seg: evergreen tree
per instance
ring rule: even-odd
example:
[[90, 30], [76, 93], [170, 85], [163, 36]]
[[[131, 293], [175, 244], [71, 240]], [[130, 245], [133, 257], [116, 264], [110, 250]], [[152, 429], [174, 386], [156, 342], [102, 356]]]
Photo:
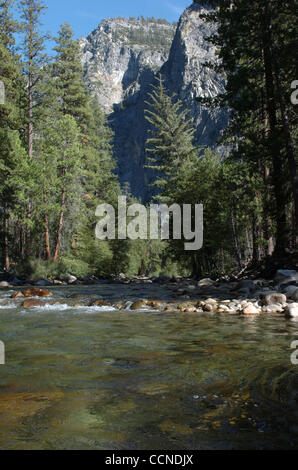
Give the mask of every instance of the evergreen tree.
[[175, 96], [169, 96], [165, 88], [162, 77], [158, 76], [158, 81], [149, 95], [151, 100], [146, 104], [150, 107], [145, 112], [147, 121], [153, 126], [150, 132], [151, 137], [147, 139], [147, 150], [152, 156], [147, 159], [149, 163], [147, 167], [155, 170], [159, 175], [153, 185], [158, 186], [162, 191], [161, 196], [167, 186], [172, 182], [174, 177], [177, 175], [182, 164], [189, 163], [198, 156], [199, 149], [193, 145], [195, 130], [191, 120], [187, 117], [188, 113], [184, 108], [180, 100], [174, 100]]
[[265, 236], [271, 253], [270, 233], [273, 229], [275, 236], [275, 254], [282, 257], [289, 247], [294, 247], [296, 240], [290, 241], [291, 212], [293, 207], [294, 219], [293, 232], [297, 234], [297, 174], [294, 145], [294, 133], [296, 117], [289, 98], [289, 85], [296, 76], [293, 40], [295, 27], [294, 2], [290, 0], [285, 2], [274, 0], [243, 2], [221, 1], [216, 10], [204, 17], [218, 24], [218, 32], [210, 39], [219, 49], [219, 65], [214, 64], [215, 70], [223, 72], [227, 80], [226, 92], [212, 103], [227, 106], [231, 109], [231, 120], [226, 135], [226, 141], [233, 146], [233, 153], [236, 160], [240, 161], [245, 159], [250, 169], [251, 175], [263, 175], [264, 189], [261, 193], [255, 188], [255, 197], [259, 199], [263, 207], [263, 221], [261, 229], [261, 238]]
[[4, 85], [5, 93], [5, 103], [0, 105], [0, 193], [3, 223], [2, 238], [1, 236], [5, 270], [9, 270], [10, 266], [10, 253], [14, 247], [10, 248], [10, 227], [12, 223], [11, 217], [18, 202], [18, 196], [21, 185], [25, 186], [27, 173], [21, 175], [22, 161], [24, 154], [18, 129], [21, 129], [22, 119], [22, 100], [24, 92], [24, 83], [21, 72], [19, 56], [16, 55], [14, 34], [18, 31], [18, 26], [12, 15], [12, 10], [13, 2], [9, 0], [0, 2], [0, 79]]
[[33, 146], [34, 126], [36, 123], [36, 109], [40, 104], [38, 93], [38, 87], [44, 75], [44, 67], [47, 62], [47, 55], [44, 53], [45, 49], [45, 41], [49, 35], [42, 34], [40, 30], [40, 18], [46, 8], [41, 0], [20, 0], [20, 10], [22, 21], [23, 39], [22, 50], [24, 62], [24, 70], [27, 80], [27, 121], [28, 131], [27, 135], [28, 157], [33, 158]]

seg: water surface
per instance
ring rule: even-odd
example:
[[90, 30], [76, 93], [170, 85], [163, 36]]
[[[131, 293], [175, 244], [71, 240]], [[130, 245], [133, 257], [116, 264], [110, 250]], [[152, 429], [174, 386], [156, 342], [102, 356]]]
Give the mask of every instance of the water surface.
[[[65, 304], [25, 310], [8, 299], [8, 293], [0, 292], [0, 339], [6, 344], [6, 366], [0, 366], [0, 449], [161, 449], [165, 450], [188, 449], [295, 449], [298, 443], [298, 366], [291, 364], [291, 342], [298, 339], [297, 322], [285, 319], [282, 315], [267, 315], [247, 318], [222, 314], [187, 314], [153, 311], [112, 310], [108, 308], [69, 307]], [[132, 286], [103, 284], [87, 287], [54, 288], [54, 299], [62, 299], [74, 294], [80, 299], [106, 298], [112, 300], [147, 298], [170, 299], [171, 292], [157, 286], [146, 285]]]

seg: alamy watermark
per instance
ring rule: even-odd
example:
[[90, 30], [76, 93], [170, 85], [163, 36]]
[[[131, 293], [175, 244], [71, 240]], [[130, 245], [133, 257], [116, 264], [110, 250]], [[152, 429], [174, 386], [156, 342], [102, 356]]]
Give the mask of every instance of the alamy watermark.
[[[135, 240], [139, 239], [146, 240], [168, 240], [171, 238], [175, 240], [186, 240], [184, 246], [186, 251], [193, 251], [201, 249], [203, 245], [203, 204], [194, 204], [194, 215], [191, 204], [172, 204], [170, 207], [165, 204], [151, 204], [149, 208], [139, 203], [132, 204], [128, 206], [126, 196], [118, 196], [117, 218], [115, 208], [110, 204], [102, 204], [97, 207], [95, 215], [101, 218], [97, 224], [95, 230], [96, 238], [100, 240], [123, 240], [128, 239]], [[172, 223], [172, 231], [169, 229]]]
[[4, 83], [0, 80], [0, 105], [4, 105], [5, 103], [5, 87]]

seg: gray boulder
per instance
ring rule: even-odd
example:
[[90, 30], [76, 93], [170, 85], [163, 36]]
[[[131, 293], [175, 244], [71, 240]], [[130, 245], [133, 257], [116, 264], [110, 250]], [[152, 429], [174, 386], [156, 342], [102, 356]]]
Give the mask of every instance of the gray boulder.
[[272, 293], [262, 293], [260, 296], [260, 298], [263, 304], [269, 306], [269, 305], [284, 304], [287, 302], [287, 298], [285, 294], [274, 292], [270, 292]]

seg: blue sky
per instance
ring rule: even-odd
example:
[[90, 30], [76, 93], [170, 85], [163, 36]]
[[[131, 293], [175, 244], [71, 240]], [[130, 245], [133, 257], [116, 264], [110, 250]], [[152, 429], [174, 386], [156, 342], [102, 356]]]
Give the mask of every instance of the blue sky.
[[45, 0], [45, 3], [48, 7], [47, 11], [42, 20], [44, 27], [55, 35], [60, 25], [66, 21], [70, 23], [75, 32], [75, 37], [85, 36], [95, 28], [102, 19], [113, 17], [122, 16], [127, 17], [132, 16], [136, 17], [142, 15], [145, 17], [149, 16], [153, 16], [157, 18], [165, 18], [170, 22], [178, 20], [181, 14], [192, 2], [192, 0]]

